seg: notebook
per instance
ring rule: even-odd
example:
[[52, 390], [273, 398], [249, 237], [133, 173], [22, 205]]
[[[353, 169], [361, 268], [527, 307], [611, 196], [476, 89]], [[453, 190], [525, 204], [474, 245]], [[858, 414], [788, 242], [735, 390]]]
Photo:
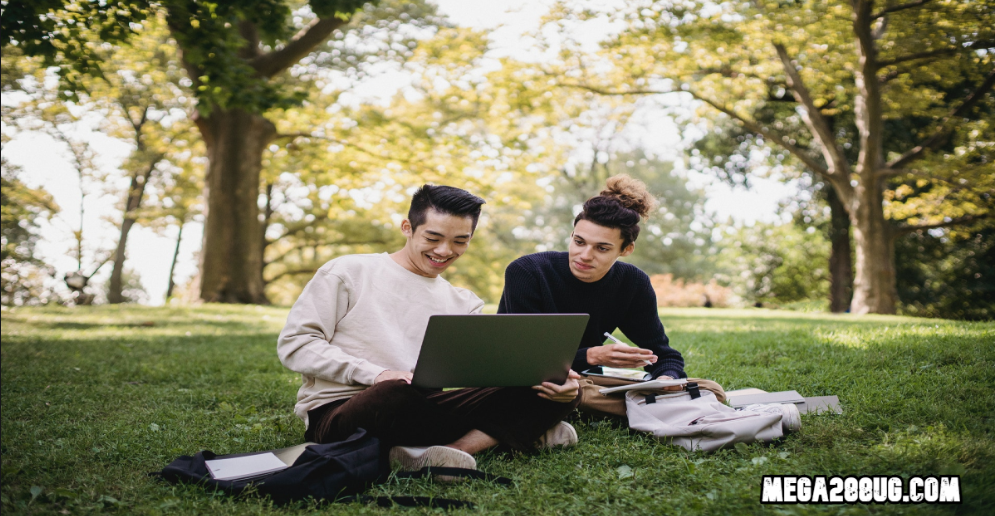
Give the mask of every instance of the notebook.
[[238, 457], [204, 461], [212, 477], [216, 480], [232, 481], [237, 480], [252, 480], [287, 468], [288, 464], [281, 460], [272, 451]]
[[737, 408], [752, 404], [772, 404], [795, 403], [804, 403], [804, 398], [796, 391], [792, 390], [790, 391], [784, 391], [769, 393], [761, 393], [731, 396], [727, 394], [728, 402], [732, 407]]
[[604, 395], [631, 390], [654, 390], [672, 386], [682, 386], [688, 384], [687, 379], [661, 379], [651, 380], [639, 383], [599, 389], [599, 392]]

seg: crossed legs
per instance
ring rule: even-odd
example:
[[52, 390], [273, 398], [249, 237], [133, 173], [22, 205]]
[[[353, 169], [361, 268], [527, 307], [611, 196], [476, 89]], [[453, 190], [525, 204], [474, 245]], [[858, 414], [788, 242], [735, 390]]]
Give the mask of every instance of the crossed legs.
[[444, 392], [424, 391], [399, 380], [379, 383], [347, 400], [333, 402], [309, 412], [309, 427], [305, 438], [319, 443], [343, 440], [361, 427], [381, 440], [386, 447], [443, 445], [461, 450], [471, 455], [501, 443], [517, 451], [531, 451], [537, 439], [569, 414], [578, 404], [579, 398], [569, 403], [560, 403], [540, 398], [532, 388], [471, 388]]

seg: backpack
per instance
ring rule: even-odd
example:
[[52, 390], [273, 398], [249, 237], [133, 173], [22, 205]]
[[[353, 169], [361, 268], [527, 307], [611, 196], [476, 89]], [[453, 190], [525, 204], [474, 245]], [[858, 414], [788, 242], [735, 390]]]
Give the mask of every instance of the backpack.
[[[632, 385], [640, 382], [610, 377], [586, 376], [579, 381], [581, 386], [581, 402], [579, 407], [580, 411], [597, 416], [626, 416], [626, 403], [623, 393], [605, 395], [600, 393], [600, 389], [607, 387], [615, 387], [625, 385]], [[724, 403], [726, 399], [723, 387], [715, 382], [707, 379], [687, 378], [688, 382], [697, 384], [700, 390], [712, 392], [720, 403]]]
[[[237, 457], [252, 454], [237, 454], [221, 456], [205, 450], [193, 456], [181, 456], [160, 471], [150, 474], [172, 483], [196, 483], [235, 495], [251, 491], [270, 496], [277, 506], [310, 498], [320, 502], [374, 502], [383, 507], [396, 505], [448, 508], [473, 508], [473, 503], [457, 500], [423, 497], [378, 497], [362, 496], [361, 493], [374, 484], [386, 481], [391, 472], [385, 453], [381, 453], [380, 441], [360, 428], [354, 434], [344, 441], [309, 445], [290, 467], [258, 479], [227, 481], [213, 479], [205, 463], [209, 460]], [[488, 475], [480, 471], [457, 468], [426, 468], [417, 471], [397, 473], [395, 478], [420, 478], [432, 475], [443, 475], [493, 481], [502, 485], [511, 485], [510, 479]]]
[[630, 429], [649, 433], [662, 441], [682, 447], [689, 451], [712, 451], [738, 443], [769, 442], [783, 436], [782, 416], [768, 413], [738, 411], [720, 402], [712, 391], [702, 389], [695, 392], [680, 391], [674, 392], [630, 391], [625, 393], [626, 413]]

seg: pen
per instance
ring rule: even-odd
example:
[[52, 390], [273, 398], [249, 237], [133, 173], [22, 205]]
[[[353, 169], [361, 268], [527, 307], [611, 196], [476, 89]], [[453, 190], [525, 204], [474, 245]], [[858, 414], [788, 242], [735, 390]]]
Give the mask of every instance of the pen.
[[[609, 333], [605, 331], [604, 335], [615, 343], [618, 344], [625, 344], [619, 340]], [[645, 365], [653, 365], [651, 364], [653, 363], [648, 360], [644, 360]]]

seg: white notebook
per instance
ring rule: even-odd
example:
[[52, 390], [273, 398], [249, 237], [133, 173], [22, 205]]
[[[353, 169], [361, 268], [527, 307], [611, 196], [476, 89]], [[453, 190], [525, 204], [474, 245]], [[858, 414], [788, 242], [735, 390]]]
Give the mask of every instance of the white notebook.
[[661, 389], [672, 386], [681, 386], [687, 384], [687, 379], [669, 379], [660, 378], [639, 383], [599, 389], [599, 391], [603, 396], [612, 393], [633, 390], [654, 390]]
[[792, 390], [790, 391], [784, 391], [768, 393], [749, 394], [733, 396], [728, 396], [728, 401], [731, 406], [735, 408], [741, 407], [752, 404], [769, 404], [802, 403], [806, 400], [796, 391]]
[[217, 480], [245, 480], [257, 478], [268, 474], [285, 469], [289, 466], [271, 452], [264, 453], [232, 458], [209, 460], [205, 462], [213, 478]]

